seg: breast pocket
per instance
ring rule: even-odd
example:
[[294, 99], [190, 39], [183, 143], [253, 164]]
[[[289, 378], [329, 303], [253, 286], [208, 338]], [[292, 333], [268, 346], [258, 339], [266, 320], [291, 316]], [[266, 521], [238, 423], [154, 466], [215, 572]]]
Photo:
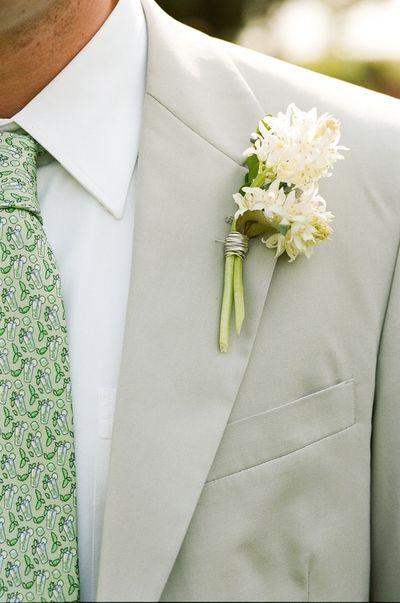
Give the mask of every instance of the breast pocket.
[[228, 424], [209, 475], [207, 479], [207, 483], [217, 480], [292, 453], [341, 431], [355, 424], [355, 411], [354, 380], [347, 380], [340, 383], [290, 402], [263, 413], [233, 422]]

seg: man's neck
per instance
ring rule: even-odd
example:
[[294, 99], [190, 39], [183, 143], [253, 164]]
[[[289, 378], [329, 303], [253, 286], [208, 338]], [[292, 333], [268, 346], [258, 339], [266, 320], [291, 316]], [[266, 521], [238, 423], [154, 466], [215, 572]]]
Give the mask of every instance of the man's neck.
[[28, 23], [20, 24], [6, 32], [2, 31], [0, 38], [0, 80], [1, 84], [0, 105], [0, 118], [11, 117], [19, 111], [57, 75], [91, 39], [108, 17], [119, 0], [60, 0], [49, 9], [36, 16]]

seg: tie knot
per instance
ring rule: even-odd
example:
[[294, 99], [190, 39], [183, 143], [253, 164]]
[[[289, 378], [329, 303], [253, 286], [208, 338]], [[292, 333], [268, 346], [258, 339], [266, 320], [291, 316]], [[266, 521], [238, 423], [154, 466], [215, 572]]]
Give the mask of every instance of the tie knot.
[[23, 209], [34, 213], [40, 216], [40, 210], [37, 193], [37, 158], [39, 150], [39, 145], [32, 137], [27, 134], [18, 132], [0, 132], [0, 208], [14, 208]]

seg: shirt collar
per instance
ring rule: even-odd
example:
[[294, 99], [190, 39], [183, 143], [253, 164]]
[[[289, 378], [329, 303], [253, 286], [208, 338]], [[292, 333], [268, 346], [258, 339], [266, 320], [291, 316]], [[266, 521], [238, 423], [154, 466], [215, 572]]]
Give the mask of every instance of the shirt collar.
[[138, 152], [142, 110], [145, 88], [147, 37], [145, 20], [139, 0], [119, 0], [117, 6], [97, 33], [76, 57], [32, 100], [11, 119], [33, 137], [116, 218], [122, 218], [128, 190]]

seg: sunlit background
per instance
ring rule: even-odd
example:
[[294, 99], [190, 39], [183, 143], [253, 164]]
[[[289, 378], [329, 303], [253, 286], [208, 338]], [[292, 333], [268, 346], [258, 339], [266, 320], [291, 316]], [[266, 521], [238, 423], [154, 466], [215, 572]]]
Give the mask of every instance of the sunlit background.
[[213, 35], [300, 65], [400, 98], [400, 0], [158, 0], [159, 4], [170, 14], [179, 20]]

